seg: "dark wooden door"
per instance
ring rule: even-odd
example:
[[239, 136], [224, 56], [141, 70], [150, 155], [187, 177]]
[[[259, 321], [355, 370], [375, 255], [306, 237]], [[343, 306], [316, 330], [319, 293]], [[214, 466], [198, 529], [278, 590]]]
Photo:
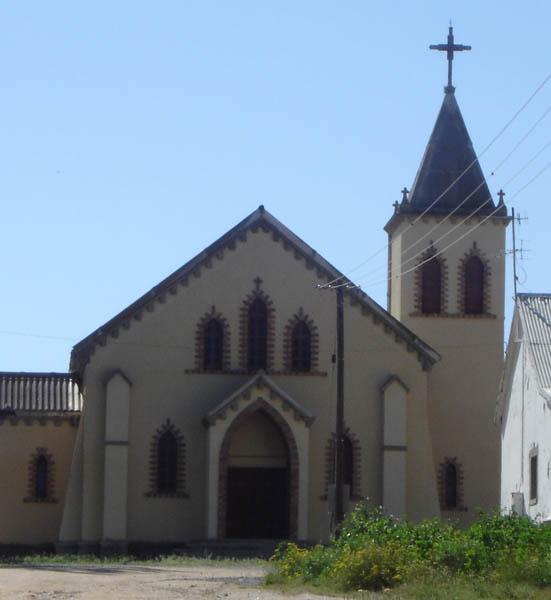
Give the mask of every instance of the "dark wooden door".
[[287, 538], [289, 534], [288, 522], [289, 502], [288, 468], [253, 468], [231, 467], [228, 470], [227, 501], [227, 526], [226, 537], [231, 538], [261, 538], [280, 539]]

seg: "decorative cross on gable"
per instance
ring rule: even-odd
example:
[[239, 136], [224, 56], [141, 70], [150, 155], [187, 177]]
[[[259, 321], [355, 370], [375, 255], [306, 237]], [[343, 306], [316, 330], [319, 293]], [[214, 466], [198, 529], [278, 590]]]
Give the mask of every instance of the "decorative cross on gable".
[[450, 24], [448, 36], [447, 44], [430, 45], [429, 48], [432, 49], [447, 52], [448, 68], [448, 85], [445, 91], [453, 91], [454, 89], [452, 83], [452, 64], [454, 52], [471, 50], [473, 47], [464, 45], [454, 44], [453, 28]]
[[263, 282], [263, 281], [258, 275], [254, 280], [256, 291], [260, 291], [260, 287]]

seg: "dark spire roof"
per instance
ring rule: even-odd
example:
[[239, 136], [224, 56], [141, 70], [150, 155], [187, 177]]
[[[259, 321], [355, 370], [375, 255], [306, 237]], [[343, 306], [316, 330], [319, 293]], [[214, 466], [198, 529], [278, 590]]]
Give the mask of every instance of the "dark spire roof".
[[[495, 210], [496, 206], [492, 200], [488, 187], [478, 161], [470, 138], [456, 100], [453, 87], [447, 87], [444, 100], [407, 201], [401, 203], [396, 209], [396, 213], [420, 213], [428, 209], [428, 214], [447, 214], [454, 209], [456, 215], [467, 215], [475, 211], [485, 216]], [[500, 216], [508, 214], [504, 205], [495, 214]], [[459, 177], [461, 178], [447, 191], [448, 187]], [[441, 195], [443, 196], [429, 209], [431, 205]]]

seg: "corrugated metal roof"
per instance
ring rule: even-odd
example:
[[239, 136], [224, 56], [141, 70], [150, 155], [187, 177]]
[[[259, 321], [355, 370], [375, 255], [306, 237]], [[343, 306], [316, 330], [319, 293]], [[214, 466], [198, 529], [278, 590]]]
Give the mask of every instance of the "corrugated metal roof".
[[81, 412], [83, 403], [78, 381], [69, 373], [28, 373], [0, 372], [0, 411], [8, 413], [13, 410], [16, 414], [21, 412], [30, 413], [70, 413]]
[[530, 294], [518, 294], [518, 308], [522, 321], [525, 339], [530, 348], [536, 370], [538, 374], [540, 386], [544, 388], [551, 388], [551, 294]]

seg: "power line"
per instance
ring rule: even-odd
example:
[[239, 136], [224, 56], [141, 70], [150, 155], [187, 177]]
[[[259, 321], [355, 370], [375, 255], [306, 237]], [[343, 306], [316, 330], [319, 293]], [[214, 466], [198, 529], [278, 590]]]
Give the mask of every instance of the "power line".
[[[436, 205], [447, 192], [453, 188], [461, 179], [478, 161], [503, 134], [524, 110], [541, 90], [551, 78], [551, 74], [549, 74], [505, 125], [494, 137], [483, 150], [436, 199], [420, 214], [411, 222], [405, 231], [412, 227]], [[320, 288], [332, 286], [336, 282], [342, 279], [347, 278], [349, 274], [357, 270], [388, 248], [385, 245], [358, 265], [344, 274], [323, 285], [317, 286]], [[550, 109], [540, 118], [540, 122]]]
[[[443, 253], [470, 234], [492, 217], [501, 208], [499, 205], [483, 219], [455, 240], [442, 249], [413, 267], [403, 272], [393, 275], [389, 275], [384, 279], [365, 285], [375, 285], [394, 279], [398, 279], [422, 266]], [[521, 188], [509, 199], [512, 200], [522, 192], [551, 166], [551, 162], [549, 162]], [[460, 224], [464, 223], [467, 219], [472, 217], [478, 210], [477, 209]]]

